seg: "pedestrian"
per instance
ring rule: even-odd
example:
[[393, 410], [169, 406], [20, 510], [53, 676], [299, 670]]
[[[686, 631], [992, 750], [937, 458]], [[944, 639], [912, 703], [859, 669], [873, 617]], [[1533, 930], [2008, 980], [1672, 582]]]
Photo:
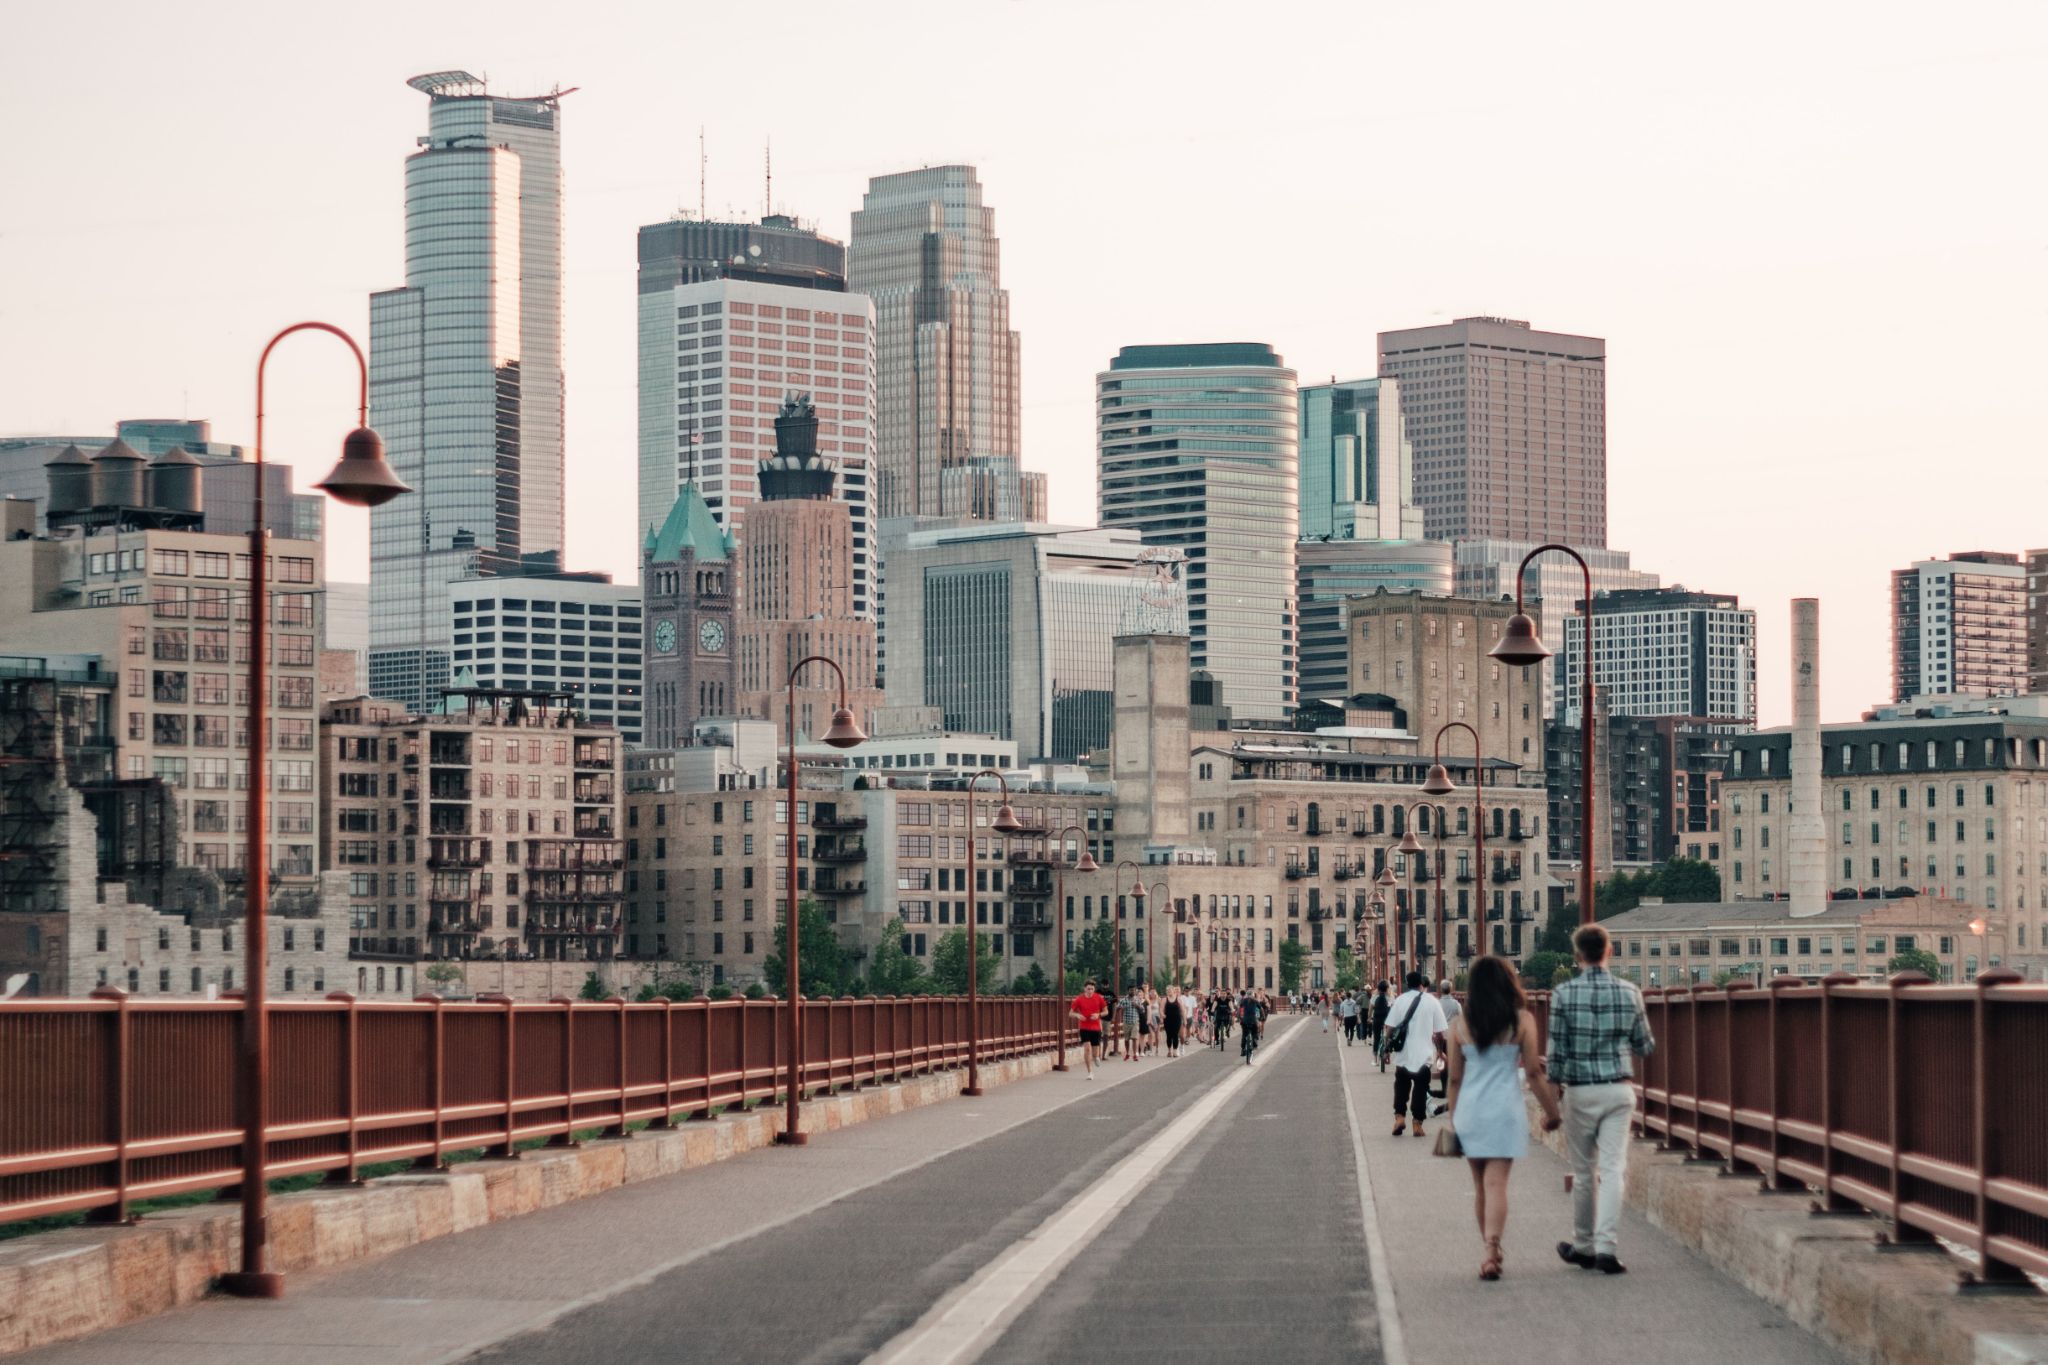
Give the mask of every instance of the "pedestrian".
[[1338, 1011], [1343, 1024], [1346, 1046], [1351, 1046], [1356, 1040], [1358, 1031], [1359, 1013], [1358, 1003], [1355, 992], [1347, 991], [1342, 997], [1338, 1006]]
[[1382, 978], [1376, 984], [1375, 993], [1369, 1007], [1368, 1018], [1371, 1045], [1375, 1054], [1379, 1053], [1390, 1004], [1388, 983]]
[[[1446, 1040], [1448, 1036], [1448, 1025], [1455, 1022], [1460, 1014], [1461, 1008], [1452, 991], [1452, 982], [1443, 979], [1435, 988], [1436, 999], [1445, 1016], [1447, 1025]], [[1433, 1088], [1432, 1094], [1442, 1101], [1432, 1111], [1433, 1115], [1442, 1115], [1449, 1109], [1448, 1086], [1448, 1042], [1445, 1046], [1445, 1056], [1437, 1065], [1438, 1082]]]
[[1137, 989], [1134, 985], [1124, 993], [1121, 1003], [1122, 1054], [1125, 1061], [1138, 1061], [1139, 1030], [1144, 1008]]
[[1638, 988], [1607, 971], [1611, 942], [1607, 931], [1596, 923], [1581, 926], [1572, 937], [1580, 973], [1551, 992], [1547, 1078], [1563, 1090], [1564, 1129], [1573, 1182], [1574, 1228], [1572, 1241], [1558, 1243], [1557, 1252], [1566, 1263], [1612, 1275], [1626, 1272], [1618, 1257], [1617, 1236], [1629, 1126], [1635, 1103], [1631, 1057], [1649, 1057], [1655, 1046]]
[[1091, 978], [1085, 982], [1081, 992], [1071, 1003], [1069, 1012], [1077, 1027], [1082, 1047], [1086, 1076], [1089, 1081], [1094, 1080], [1096, 1064], [1100, 1057], [1103, 1039], [1103, 1018], [1108, 1002], [1098, 991], [1095, 980]]
[[1166, 997], [1163, 1013], [1163, 1025], [1168, 1058], [1173, 1058], [1179, 1055], [1184, 1018], [1181, 995], [1174, 993]]
[[1324, 1034], [1328, 1034], [1330, 1023], [1330, 1010], [1327, 996], [1319, 991], [1315, 998], [1315, 1009], [1320, 1021], [1320, 1031]]
[[1544, 1131], [1555, 1131], [1561, 1122], [1557, 1100], [1544, 1077], [1536, 1024], [1514, 970], [1502, 959], [1488, 954], [1475, 960], [1468, 976], [1468, 1003], [1447, 1029], [1449, 1122], [1470, 1169], [1474, 1185], [1475, 1213], [1485, 1252], [1478, 1277], [1498, 1281], [1503, 1267], [1502, 1239], [1508, 1214], [1507, 1192], [1513, 1162], [1527, 1153], [1528, 1121], [1521, 1077], [1525, 1076], [1544, 1113]]
[[1182, 1042], [1180, 1055], [1185, 1055], [1185, 1048], [1189, 1038], [1199, 1036], [1200, 1024], [1200, 1003], [1191, 986], [1182, 986], [1179, 992], [1180, 1002], [1182, 1009]]
[[1228, 993], [1218, 990], [1212, 1005], [1212, 1018], [1215, 1041], [1218, 1050], [1225, 1050], [1233, 1019], [1233, 1011]]
[[1438, 1052], [1436, 1037], [1445, 1030], [1441, 1008], [1425, 988], [1427, 980], [1420, 971], [1410, 971], [1406, 979], [1407, 990], [1391, 1004], [1387, 1032], [1381, 1047], [1395, 1067], [1393, 1136], [1401, 1135], [1408, 1126], [1408, 1115], [1412, 1115], [1412, 1135], [1423, 1136], [1430, 1077]]

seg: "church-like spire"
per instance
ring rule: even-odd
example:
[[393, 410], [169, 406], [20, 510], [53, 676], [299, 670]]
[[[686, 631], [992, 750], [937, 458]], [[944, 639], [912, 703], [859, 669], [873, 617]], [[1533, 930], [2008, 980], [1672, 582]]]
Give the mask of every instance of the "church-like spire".
[[831, 498], [835, 474], [817, 452], [818, 417], [808, 394], [796, 394], [786, 397], [775, 420], [776, 454], [759, 467], [760, 493], [764, 501]]

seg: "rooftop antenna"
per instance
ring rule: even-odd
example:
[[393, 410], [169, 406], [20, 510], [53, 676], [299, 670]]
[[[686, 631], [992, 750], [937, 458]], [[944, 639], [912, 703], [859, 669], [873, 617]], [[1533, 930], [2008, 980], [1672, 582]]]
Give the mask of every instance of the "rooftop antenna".
[[772, 139], [764, 137], [764, 218], [772, 214]]
[[706, 185], [708, 161], [704, 126], [700, 124], [700, 196], [699, 215], [700, 221], [708, 221]]

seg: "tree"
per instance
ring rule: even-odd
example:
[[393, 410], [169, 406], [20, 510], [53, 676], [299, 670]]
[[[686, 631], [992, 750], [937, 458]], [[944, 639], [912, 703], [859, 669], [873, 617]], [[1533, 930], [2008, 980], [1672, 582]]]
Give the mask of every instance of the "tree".
[[440, 961], [430, 965], [425, 972], [426, 979], [437, 988], [445, 992], [451, 984], [463, 979], [463, 970], [456, 962]]
[[1067, 995], [1077, 994], [1086, 980], [1093, 979], [1105, 993], [1115, 994], [1111, 981], [1112, 965], [1113, 929], [1109, 920], [1094, 921], [1079, 937], [1066, 958], [1067, 981], [1063, 984]]
[[[967, 946], [966, 929], [963, 925], [942, 937], [932, 946], [930, 974], [939, 991], [944, 994], [965, 995], [968, 987]], [[978, 952], [976, 966], [977, 987], [993, 992], [1000, 990], [1001, 959], [989, 947], [989, 936], [976, 933]]]
[[[799, 902], [800, 956], [800, 992], [807, 997], [842, 992], [845, 974], [844, 953], [835, 927], [815, 900], [805, 899]], [[773, 930], [773, 946], [763, 963], [763, 975], [779, 991], [786, 989], [787, 973], [786, 956], [787, 924], [778, 922]]]
[[1522, 975], [1525, 986], [1535, 989], [1547, 989], [1554, 984], [1560, 969], [1565, 973], [1565, 979], [1569, 979], [1573, 961], [1568, 955], [1552, 951], [1540, 951], [1530, 955], [1522, 964]]
[[1899, 952], [1892, 957], [1887, 965], [1888, 973], [1895, 974], [1905, 971], [1915, 971], [1923, 973], [1933, 980], [1940, 981], [1943, 977], [1943, 969], [1939, 958], [1928, 950], [1916, 948]]
[[1040, 965], [1034, 962], [1025, 974], [1016, 978], [1011, 984], [1011, 993], [1019, 996], [1034, 995], [1047, 995], [1053, 993], [1052, 983]]
[[579, 993], [581, 999], [585, 1001], [601, 1001], [609, 998], [610, 992], [606, 985], [596, 972], [588, 972]]
[[900, 996], [920, 993], [924, 972], [917, 960], [903, 949], [904, 925], [900, 918], [892, 917], [885, 926], [871, 956], [865, 980], [867, 989], [873, 994], [883, 996]]
[[1363, 971], [1358, 961], [1348, 949], [1340, 948], [1335, 951], [1336, 972], [1334, 980], [1334, 989], [1341, 991], [1351, 991], [1359, 989], [1363, 983]]
[[1298, 939], [1286, 939], [1280, 943], [1278, 952], [1279, 962], [1279, 982], [1281, 991], [1292, 994], [1300, 988], [1306, 950]]
[[1618, 873], [1597, 885], [1597, 913], [1601, 920], [1634, 909], [1646, 898], [1656, 898], [1668, 903], [1709, 903], [1721, 900], [1720, 876], [1710, 864], [1698, 859], [1674, 858], [1658, 866], [1635, 873]]
[[1545, 926], [1535, 945], [1536, 950], [1568, 955], [1572, 953], [1572, 935], [1578, 926], [1580, 910], [1577, 902], [1563, 902], [1551, 908], [1547, 915]]

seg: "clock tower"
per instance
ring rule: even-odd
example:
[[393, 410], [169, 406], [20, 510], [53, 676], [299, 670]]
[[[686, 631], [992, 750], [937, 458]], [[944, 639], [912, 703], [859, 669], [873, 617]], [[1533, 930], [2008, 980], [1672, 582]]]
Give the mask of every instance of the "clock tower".
[[695, 483], [685, 484], [661, 528], [649, 528], [643, 547], [642, 581], [644, 600], [644, 728], [648, 747], [672, 748], [684, 740], [697, 719], [734, 714], [735, 565], [732, 539], [720, 528]]

